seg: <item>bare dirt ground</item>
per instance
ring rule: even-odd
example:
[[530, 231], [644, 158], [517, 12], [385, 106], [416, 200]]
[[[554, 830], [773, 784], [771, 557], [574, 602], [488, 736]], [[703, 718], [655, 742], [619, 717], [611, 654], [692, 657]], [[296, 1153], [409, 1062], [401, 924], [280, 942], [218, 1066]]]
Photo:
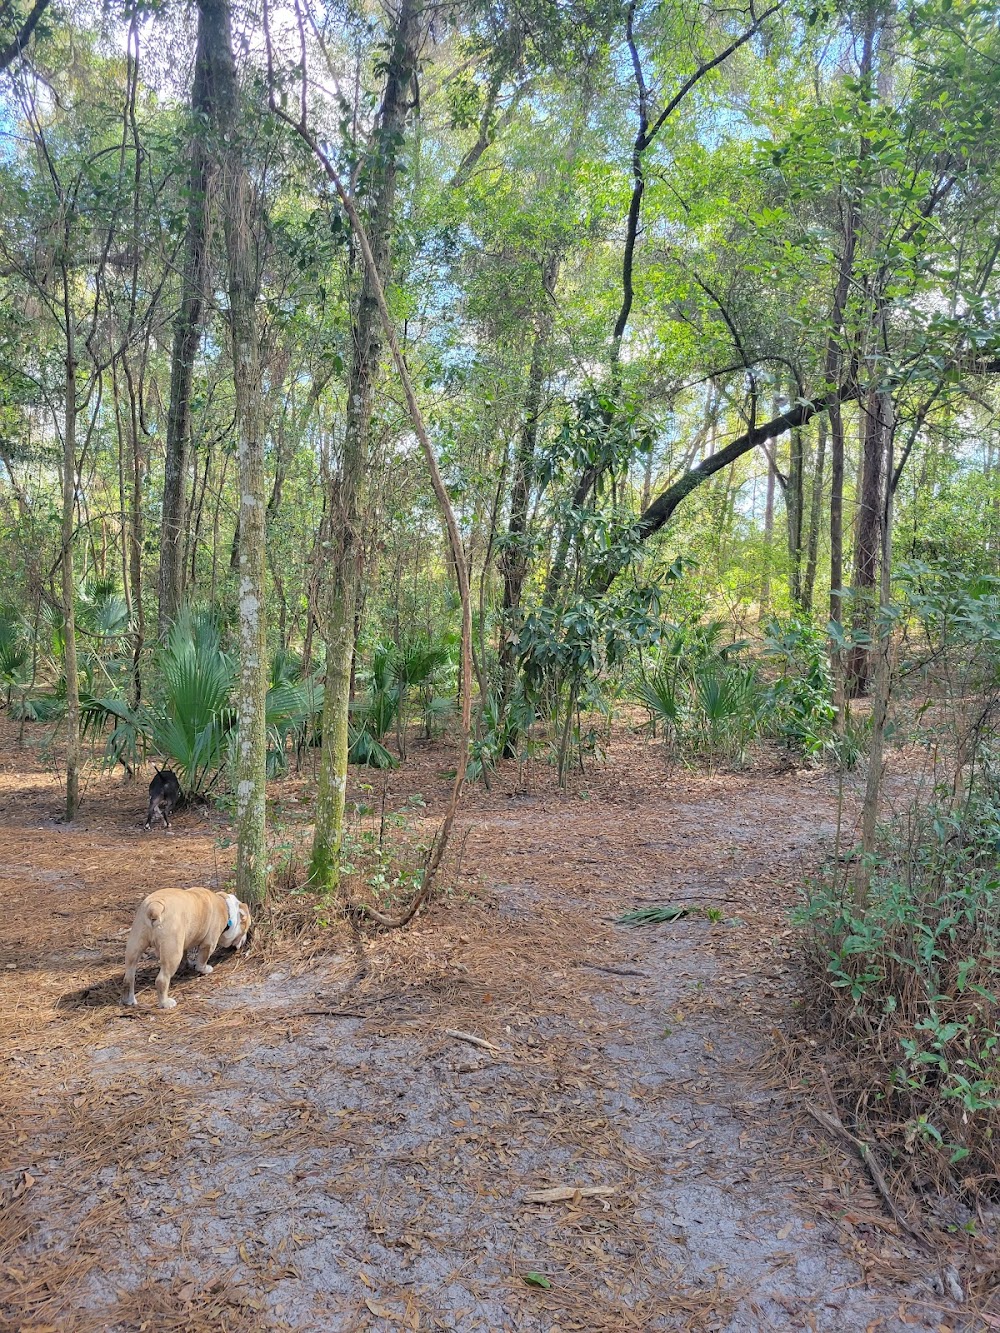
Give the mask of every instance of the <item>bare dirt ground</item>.
[[[181, 812], [172, 832], [144, 833], [145, 785], [91, 771], [79, 823], [60, 825], [60, 776], [4, 724], [0, 789], [0, 1029], [4, 1070], [0, 1124], [0, 1328], [14, 1330], [493, 1330], [883, 1330], [1000, 1327], [938, 1295], [935, 1264], [909, 1246], [852, 1160], [803, 1115], [783, 1053], [796, 1022], [789, 909], [806, 869], [822, 858], [834, 835], [835, 789], [828, 775], [761, 766], [748, 775], [667, 774], [661, 752], [622, 731], [605, 765], [578, 777], [567, 795], [543, 768], [522, 791], [514, 769], [467, 795], [441, 895], [406, 932], [359, 936], [338, 920], [325, 927], [307, 896], [279, 900], [246, 956], [223, 957], [211, 977], [179, 976], [175, 1012], [155, 1011], [151, 967], [141, 974], [138, 1011], [117, 1005], [125, 937], [138, 899], [158, 885], [223, 884], [233, 861], [225, 815], [208, 809]], [[387, 781], [386, 806], [419, 833], [444, 803], [449, 749], [428, 744]], [[273, 783], [276, 859], [305, 842], [310, 812], [308, 780]], [[655, 900], [721, 909], [638, 930], [613, 924], [619, 912]], [[533, 1203], [530, 1192], [559, 1188], [566, 1198]]]

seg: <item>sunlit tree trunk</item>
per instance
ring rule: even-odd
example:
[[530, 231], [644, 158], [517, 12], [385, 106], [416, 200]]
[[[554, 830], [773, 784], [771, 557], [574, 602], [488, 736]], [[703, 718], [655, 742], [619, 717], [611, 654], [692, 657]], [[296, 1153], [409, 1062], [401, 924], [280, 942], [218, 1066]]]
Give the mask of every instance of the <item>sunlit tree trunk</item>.
[[765, 612], [770, 608], [772, 549], [774, 526], [776, 479], [775, 469], [768, 454], [767, 479], [763, 535], [764, 539], [763, 566], [759, 598], [761, 613]]
[[[358, 590], [362, 553], [359, 528], [359, 494], [369, 459], [373, 389], [382, 347], [381, 322], [376, 295], [367, 269], [362, 268], [353, 322], [353, 341], [341, 466], [331, 486], [329, 511], [333, 548], [323, 574], [320, 623], [326, 649], [326, 670], [320, 763], [310, 877], [315, 886], [334, 891], [338, 884], [345, 804], [348, 757], [348, 726]], [[375, 133], [373, 175], [367, 224], [378, 280], [384, 289], [389, 277], [398, 158], [410, 106], [408, 95], [416, 74], [419, 37], [419, 8], [415, 0], [403, 0], [390, 38], [383, 98]]]
[[265, 704], [268, 673], [265, 616], [265, 495], [263, 461], [261, 350], [257, 303], [260, 282], [255, 231], [259, 206], [237, 135], [239, 97], [232, 50], [231, 17], [227, 0], [200, 0], [205, 43], [213, 50], [217, 91], [218, 118], [215, 125], [220, 150], [229, 304], [229, 325], [236, 406], [235, 423], [238, 471], [240, 536], [238, 578], [240, 668], [237, 698], [238, 738], [236, 758], [237, 894], [247, 902], [260, 903], [266, 895], [265, 789], [266, 768]]
[[133, 636], [132, 669], [132, 704], [137, 707], [142, 697], [141, 657], [145, 639], [145, 612], [143, 602], [142, 554], [144, 537], [143, 494], [146, 466], [141, 442], [138, 398], [139, 388], [135, 383], [130, 365], [125, 357], [123, 367], [128, 389], [128, 436], [131, 447], [129, 501], [128, 550], [129, 583], [131, 587]]
[[812, 615], [818, 559], [819, 535], [821, 519], [827, 436], [827, 421], [820, 416], [818, 428], [816, 457], [812, 480], [809, 521], [806, 545], [806, 563], [802, 589], [802, 607], [807, 614]]
[[802, 577], [805, 455], [804, 442], [804, 432], [801, 428], [790, 432], [789, 470], [785, 492], [788, 548], [789, 558], [789, 591], [792, 602], [799, 609], [802, 605]]

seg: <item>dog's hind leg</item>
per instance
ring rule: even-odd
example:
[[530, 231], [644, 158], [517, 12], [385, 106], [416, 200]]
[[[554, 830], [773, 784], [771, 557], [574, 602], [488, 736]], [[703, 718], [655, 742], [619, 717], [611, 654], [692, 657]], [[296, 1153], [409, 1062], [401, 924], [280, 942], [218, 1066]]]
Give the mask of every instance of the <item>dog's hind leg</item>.
[[134, 926], [127, 944], [125, 963], [125, 970], [121, 995], [121, 1002], [128, 1007], [136, 1006], [137, 1002], [135, 994], [135, 980], [138, 964], [145, 950], [147, 941], [144, 930], [137, 930]]
[[125, 1005], [130, 1007], [138, 1005], [135, 994], [135, 981], [138, 959], [127, 959], [121, 996], [121, 1002]]
[[161, 941], [160, 962], [160, 970], [156, 979], [156, 987], [158, 999], [158, 1007], [162, 1009], [171, 1009], [176, 1007], [177, 1002], [168, 996], [170, 983], [182, 960], [184, 951], [181, 943], [173, 945]]

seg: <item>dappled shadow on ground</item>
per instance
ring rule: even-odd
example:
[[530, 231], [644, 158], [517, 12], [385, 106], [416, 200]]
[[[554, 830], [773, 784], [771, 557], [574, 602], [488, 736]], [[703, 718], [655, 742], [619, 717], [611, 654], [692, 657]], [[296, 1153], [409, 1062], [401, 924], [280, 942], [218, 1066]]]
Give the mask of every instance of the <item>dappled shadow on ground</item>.
[[[156, 1011], [152, 965], [140, 975], [136, 1011], [118, 1006], [124, 943], [137, 901], [158, 885], [222, 884], [233, 857], [224, 818], [208, 809], [184, 812], [170, 834], [135, 832], [145, 785], [91, 774], [81, 824], [56, 834], [42, 821], [58, 806], [58, 788], [29, 755], [5, 748], [0, 927], [0, 1018], [5, 1032], [0, 1227], [0, 1326], [29, 1329], [478, 1329], [960, 1329], [957, 1312], [918, 1279], [920, 1266], [840, 1147], [823, 1142], [798, 1117], [772, 1034], [792, 1023], [792, 940], [784, 911], [834, 831], [835, 793], [827, 777], [776, 766], [741, 775], [666, 774], [660, 753], [623, 730], [605, 767], [577, 777], [571, 793], [554, 791], [549, 772], [501, 773], [490, 792], [469, 792], [439, 899], [405, 932], [360, 937], [305, 895], [277, 902], [248, 955], [225, 957], [211, 977], [178, 976], [175, 1012]], [[423, 836], [447, 795], [448, 747], [427, 746], [365, 801]], [[310, 780], [274, 783], [276, 839], [289, 857], [309, 840]], [[685, 903], [690, 915], [671, 924], [632, 931], [613, 922], [620, 912], [652, 901]]]

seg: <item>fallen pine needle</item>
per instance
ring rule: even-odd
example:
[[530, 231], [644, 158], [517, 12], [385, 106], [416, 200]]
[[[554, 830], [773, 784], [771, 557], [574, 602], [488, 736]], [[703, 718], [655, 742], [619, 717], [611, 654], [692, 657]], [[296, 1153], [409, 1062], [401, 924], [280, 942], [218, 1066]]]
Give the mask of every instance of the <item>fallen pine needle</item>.
[[649, 973], [635, 969], [610, 966], [585, 962], [583, 962], [578, 965], [587, 969], [594, 970], [617, 976], [636, 977], [649, 978]]

